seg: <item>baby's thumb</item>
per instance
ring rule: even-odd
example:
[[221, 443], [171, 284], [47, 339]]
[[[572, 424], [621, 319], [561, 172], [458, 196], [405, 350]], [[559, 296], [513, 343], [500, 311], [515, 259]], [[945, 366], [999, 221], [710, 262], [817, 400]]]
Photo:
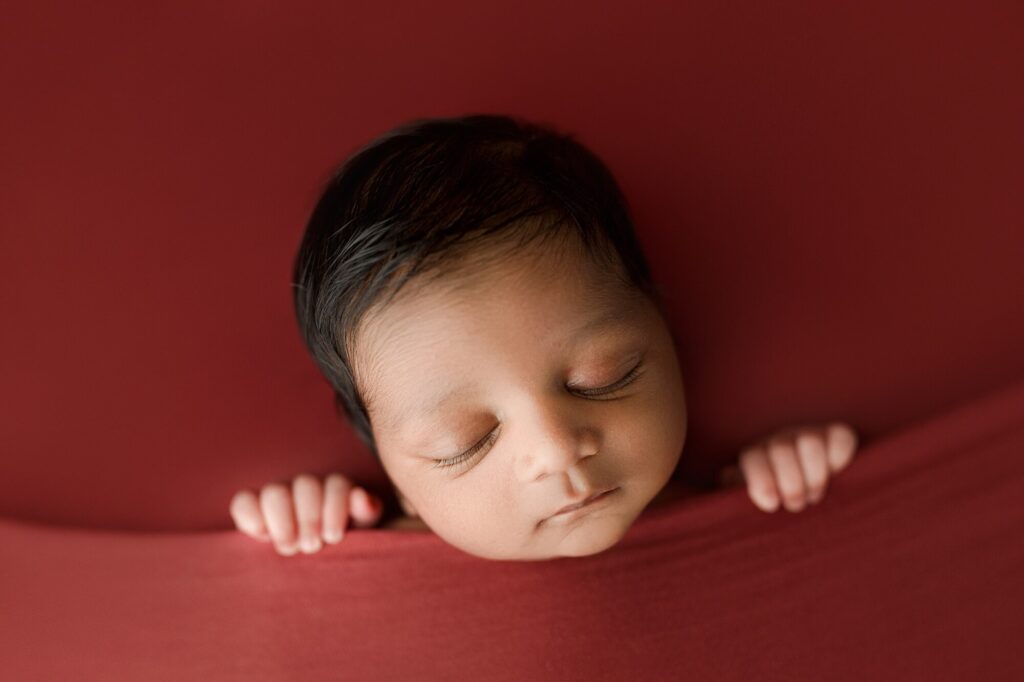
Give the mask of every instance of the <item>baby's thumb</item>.
[[353, 525], [359, 528], [368, 528], [377, 524], [382, 516], [383, 504], [377, 497], [360, 487], [354, 487], [349, 496], [349, 512]]

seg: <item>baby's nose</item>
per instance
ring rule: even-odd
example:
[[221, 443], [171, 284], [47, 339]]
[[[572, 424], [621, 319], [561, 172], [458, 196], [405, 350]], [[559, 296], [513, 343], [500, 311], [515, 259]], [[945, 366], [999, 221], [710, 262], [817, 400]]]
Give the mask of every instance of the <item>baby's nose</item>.
[[599, 439], [595, 430], [578, 423], [578, 412], [575, 417], [561, 409], [537, 410], [537, 416], [533, 423], [535, 436], [523, 453], [522, 472], [521, 479], [527, 482], [536, 481], [546, 476], [564, 473], [572, 469], [582, 460], [597, 453], [599, 449]]

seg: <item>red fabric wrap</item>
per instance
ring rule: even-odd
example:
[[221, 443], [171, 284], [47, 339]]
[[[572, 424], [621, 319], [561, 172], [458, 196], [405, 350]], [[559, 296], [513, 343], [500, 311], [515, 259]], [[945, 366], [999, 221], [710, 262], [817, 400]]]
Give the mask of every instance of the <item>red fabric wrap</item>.
[[8, 522], [0, 522], [0, 631], [5, 679], [148, 680], [216, 679], [389, 680], [427, 679], [552, 680], [696, 679], [703, 680], [1011, 680], [1024, 673], [1020, 642], [1024, 619], [1024, 382], [872, 443], [836, 480], [822, 504], [798, 514], [759, 512], [740, 489], [690, 497], [642, 516], [619, 545], [594, 557], [543, 562], [492, 562], [462, 554], [433, 535], [357, 529], [340, 544], [311, 557], [284, 558], [236, 533], [136, 534], [70, 530]]

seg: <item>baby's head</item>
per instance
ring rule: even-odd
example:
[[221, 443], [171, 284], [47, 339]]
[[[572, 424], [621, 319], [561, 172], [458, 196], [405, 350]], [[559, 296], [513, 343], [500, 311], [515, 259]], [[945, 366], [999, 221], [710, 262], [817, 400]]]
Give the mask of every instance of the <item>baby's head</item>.
[[[686, 406], [675, 344], [620, 190], [603, 163], [570, 136], [505, 116], [474, 115], [459, 118], [414, 120], [378, 138], [348, 158], [328, 184], [312, 214], [294, 265], [295, 306], [303, 338], [354, 429], [382, 464], [404, 509], [453, 546], [478, 557], [506, 560], [533, 560], [594, 554], [613, 546], [672, 476], [686, 436]], [[612, 492], [574, 512], [555, 515], [560, 509], [612, 488]]]

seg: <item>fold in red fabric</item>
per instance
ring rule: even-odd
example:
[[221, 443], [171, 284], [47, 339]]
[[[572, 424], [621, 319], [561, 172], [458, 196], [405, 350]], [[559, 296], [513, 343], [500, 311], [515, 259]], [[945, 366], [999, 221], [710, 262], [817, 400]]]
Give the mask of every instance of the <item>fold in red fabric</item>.
[[285, 558], [238, 533], [138, 534], [61, 529], [6, 520], [0, 523], [0, 666], [8, 680], [368, 680], [449, 679], [710, 680], [999, 680], [1024, 679], [1024, 382], [866, 445], [843, 474], [832, 480], [825, 501], [800, 513], [757, 511], [741, 487], [695, 496], [644, 513], [619, 544], [599, 555], [542, 562], [494, 562], [466, 555], [431, 534], [353, 529], [342, 543], [314, 555]]

